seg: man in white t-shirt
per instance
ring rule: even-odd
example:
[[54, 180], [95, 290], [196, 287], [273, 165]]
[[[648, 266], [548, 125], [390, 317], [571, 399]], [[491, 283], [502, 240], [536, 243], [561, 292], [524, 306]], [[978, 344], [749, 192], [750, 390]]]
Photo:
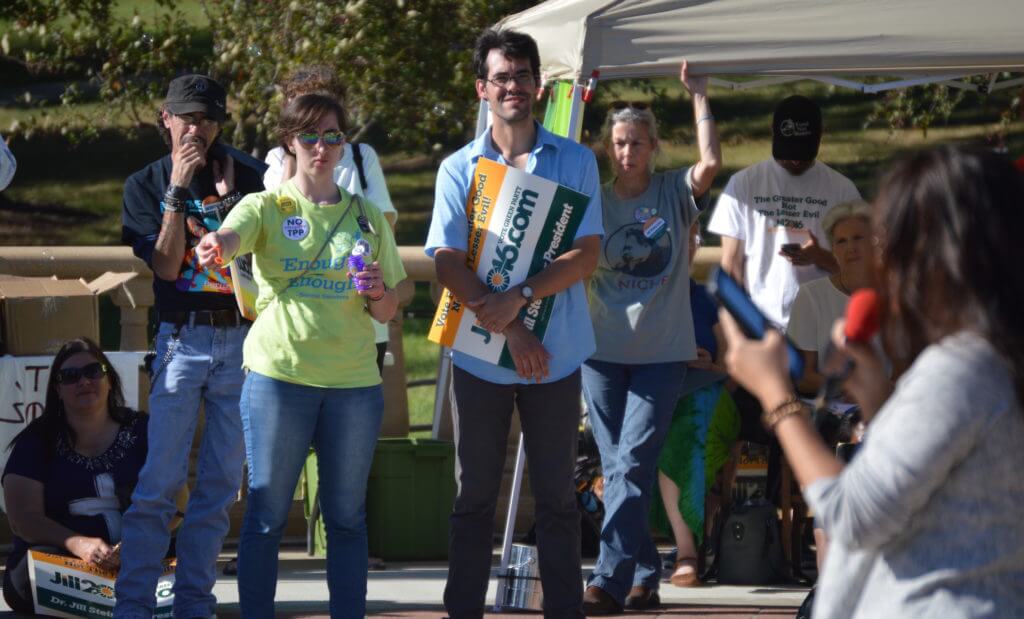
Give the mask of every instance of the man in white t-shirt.
[[722, 247], [721, 267], [746, 287], [755, 303], [770, 319], [784, 329], [788, 323], [790, 308], [800, 284], [836, 272], [837, 266], [822, 229], [822, 221], [827, 211], [836, 205], [860, 199], [860, 193], [851, 181], [823, 163], [816, 161], [822, 134], [822, 115], [817, 104], [803, 96], [791, 96], [779, 103], [775, 110], [772, 125], [772, 158], [748, 167], [731, 177], [719, 199], [709, 225], [709, 231], [721, 235]]

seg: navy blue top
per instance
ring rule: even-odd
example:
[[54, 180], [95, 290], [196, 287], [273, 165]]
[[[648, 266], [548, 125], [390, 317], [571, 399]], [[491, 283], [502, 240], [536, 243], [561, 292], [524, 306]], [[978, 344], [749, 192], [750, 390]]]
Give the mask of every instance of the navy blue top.
[[717, 342], [714, 335], [713, 328], [719, 321], [718, 316], [718, 307], [703, 285], [696, 283], [691, 277], [690, 282], [690, 300], [693, 319], [696, 343], [699, 348], [704, 348], [710, 352], [713, 361], [718, 358]]
[[[172, 282], [154, 276], [155, 305], [159, 311], [220, 310], [236, 308], [228, 268], [207, 270], [199, 266], [194, 247], [205, 233], [219, 228], [220, 220], [215, 213], [204, 213], [202, 206], [204, 202], [216, 202], [220, 199], [216, 190], [211, 165], [206, 165], [195, 174], [188, 188], [189, 194], [185, 224], [186, 249], [178, 277]], [[172, 165], [169, 154], [128, 177], [124, 189], [122, 219], [122, 242], [131, 246], [135, 255], [152, 267], [152, 256], [161, 227], [164, 208], [163, 197], [169, 183]], [[263, 190], [262, 174], [267, 165], [231, 147], [217, 142], [210, 150], [210, 160], [230, 155], [234, 160], [235, 188], [244, 195]]]
[[[58, 439], [56, 447], [47, 447], [38, 433], [31, 432], [20, 435], [3, 470], [3, 476], [14, 474], [38, 481], [44, 486], [44, 512], [47, 517], [81, 535], [101, 538], [109, 543], [119, 542], [121, 535], [121, 519], [128, 506], [147, 453], [147, 416], [131, 410], [111, 446], [100, 456], [89, 458], [76, 453], [65, 438]], [[30, 544], [15, 535], [6, 568], [11, 569], [25, 554]]]

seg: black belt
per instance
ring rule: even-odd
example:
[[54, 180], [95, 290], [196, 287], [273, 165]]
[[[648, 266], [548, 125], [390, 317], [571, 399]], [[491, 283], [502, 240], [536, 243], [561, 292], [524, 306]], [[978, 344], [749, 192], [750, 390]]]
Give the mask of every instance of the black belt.
[[158, 321], [178, 325], [224, 327], [236, 327], [250, 324], [250, 321], [241, 316], [237, 309], [226, 309], [222, 310], [180, 311], [158, 311]]

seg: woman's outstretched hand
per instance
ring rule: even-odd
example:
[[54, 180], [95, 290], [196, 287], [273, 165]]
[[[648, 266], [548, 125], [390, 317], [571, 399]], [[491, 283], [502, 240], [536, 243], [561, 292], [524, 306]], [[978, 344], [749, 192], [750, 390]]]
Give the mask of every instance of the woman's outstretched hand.
[[689, 69], [688, 62], [684, 59], [681, 66], [680, 81], [690, 94], [694, 94], [707, 95], [708, 76], [697, 76], [690, 74]]

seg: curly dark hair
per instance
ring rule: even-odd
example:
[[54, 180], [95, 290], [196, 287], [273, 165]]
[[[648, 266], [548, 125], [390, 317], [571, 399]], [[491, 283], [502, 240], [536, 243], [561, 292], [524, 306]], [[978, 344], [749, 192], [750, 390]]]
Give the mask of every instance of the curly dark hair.
[[287, 77], [280, 87], [286, 102], [306, 94], [325, 94], [343, 102], [346, 96], [346, 89], [334, 70], [329, 67], [321, 65], [299, 67]]
[[473, 59], [474, 70], [478, 79], [486, 80], [488, 76], [487, 56], [492, 49], [499, 49], [507, 58], [525, 58], [529, 60], [532, 73], [536, 82], [540, 83], [540, 59], [537, 43], [533, 38], [526, 34], [511, 30], [501, 30], [487, 29], [476, 40]]
[[1024, 402], [1024, 320], [1020, 320], [1024, 301], [1024, 279], [1020, 271], [1019, 235], [1024, 226], [1024, 177], [1007, 157], [982, 148], [949, 145], [913, 154], [899, 162], [882, 178], [874, 212], [874, 226], [879, 236], [879, 277], [885, 344], [898, 372], [904, 371], [925, 347], [958, 330], [971, 329], [986, 338], [1011, 364], [1019, 401]]
[[64, 436], [70, 445], [74, 445], [76, 437], [73, 428], [68, 424], [62, 401], [59, 396], [57, 376], [66, 361], [72, 356], [79, 353], [87, 353], [107, 367], [106, 376], [110, 385], [107, 403], [107, 408], [109, 416], [119, 423], [125, 423], [133, 412], [126, 407], [121, 379], [108, 358], [98, 345], [89, 338], [82, 337], [70, 340], [64, 343], [57, 353], [51, 366], [47, 383], [44, 407], [42, 414], [34, 420], [6, 446], [10, 450], [23, 436], [34, 434], [40, 437], [47, 449], [55, 450], [59, 437]]

